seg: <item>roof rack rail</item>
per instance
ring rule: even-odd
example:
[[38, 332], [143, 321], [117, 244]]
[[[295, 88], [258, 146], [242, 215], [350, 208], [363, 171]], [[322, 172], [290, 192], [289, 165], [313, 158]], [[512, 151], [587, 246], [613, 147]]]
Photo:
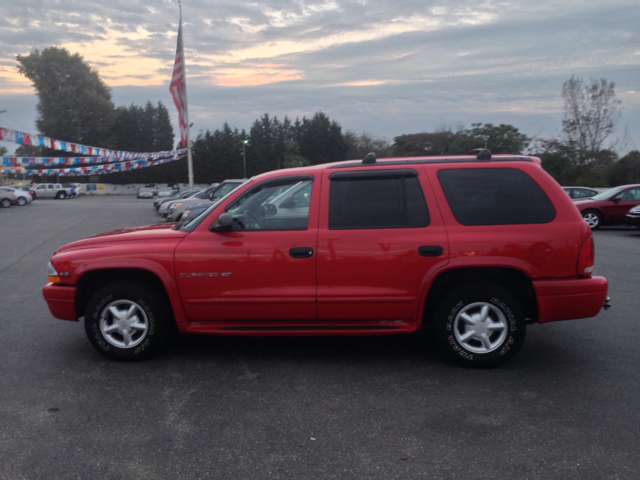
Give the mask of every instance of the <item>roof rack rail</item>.
[[377, 159], [375, 153], [371, 152], [370, 152], [363, 158], [362, 163], [365, 164], [375, 164]]
[[466, 153], [468, 154], [465, 155], [476, 155], [477, 160], [491, 160], [492, 156], [492, 155], [491, 151], [485, 148], [477, 148], [479, 149], [474, 149]]

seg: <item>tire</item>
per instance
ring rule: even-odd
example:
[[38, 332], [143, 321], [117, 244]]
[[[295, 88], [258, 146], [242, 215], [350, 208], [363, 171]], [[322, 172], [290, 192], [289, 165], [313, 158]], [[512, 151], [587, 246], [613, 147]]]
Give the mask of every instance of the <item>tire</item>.
[[4, 198], [0, 200], [0, 207], [3, 208], [8, 208], [11, 206], [11, 202], [10, 199], [6, 198]]
[[58, 192], [55, 198], [58, 199], [65, 199], [66, 197], [66, 193], [64, 192]]
[[590, 226], [591, 230], [595, 230], [599, 229], [602, 223], [602, 217], [599, 211], [593, 210], [585, 210], [582, 214], [583, 218], [587, 223]]
[[[106, 285], [95, 293], [88, 303], [85, 315], [85, 329], [88, 339], [97, 351], [109, 359], [122, 361], [133, 361], [146, 359], [160, 352], [167, 343], [173, 320], [170, 305], [151, 287], [125, 281], [121, 281]], [[115, 317], [114, 313], [120, 313], [120, 324], [114, 321]]]
[[23, 206], [27, 204], [27, 200], [23, 197], [18, 197], [17, 204], [17, 205], [22, 206]]
[[435, 310], [432, 326], [435, 341], [439, 348], [451, 359], [460, 364], [471, 367], [489, 368], [503, 364], [515, 355], [524, 341], [526, 330], [524, 315], [521, 306], [514, 296], [502, 287], [489, 283], [471, 283], [456, 287], [449, 291], [438, 304]]

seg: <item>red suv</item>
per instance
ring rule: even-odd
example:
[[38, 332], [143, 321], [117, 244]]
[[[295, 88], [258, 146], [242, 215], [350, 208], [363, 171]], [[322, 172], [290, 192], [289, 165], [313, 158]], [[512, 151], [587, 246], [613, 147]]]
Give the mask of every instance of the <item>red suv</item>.
[[158, 225], [120, 230], [79, 240], [57, 250], [49, 263], [48, 283], [42, 292], [54, 317], [73, 321], [82, 317], [89, 340], [99, 352], [115, 360], [143, 359], [161, 349], [176, 326], [179, 332], [227, 335], [373, 335], [406, 334], [428, 327], [440, 347], [450, 357], [469, 366], [495, 366], [511, 358], [522, 345], [527, 324], [596, 316], [607, 301], [607, 279], [593, 275], [594, 247], [590, 229], [560, 186], [541, 168], [539, 158], [496, 155], [484, 150], [468, 156], [376, 159], [373, 153], [361, 160], [274, 171], [257, 176], [184, 225]]
[[633, 206], [640, 205], [640, 185], [627, 185], [616, 187], [586, 199], [577, 199], [573, 201], [592, 230], [596, 230], [602, 225], [624, 224], [626, 215]]

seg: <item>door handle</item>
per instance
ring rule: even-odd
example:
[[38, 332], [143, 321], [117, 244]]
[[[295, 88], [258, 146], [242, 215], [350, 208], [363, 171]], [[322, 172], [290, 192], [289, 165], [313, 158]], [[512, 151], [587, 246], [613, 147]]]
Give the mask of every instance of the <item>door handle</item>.
[[294, 247], [296, 248], [291, 248], [289, 252], [291, 257], [296, 258], [308, 258], [312, 256], [313, 254], [313, 249], [309, 247]]
[[440, 246], [422, 246], [418, 247], [418, 253], [420, 256], [427, 257], [434, 257], [441, 256], [443, 253], [443, 248]]

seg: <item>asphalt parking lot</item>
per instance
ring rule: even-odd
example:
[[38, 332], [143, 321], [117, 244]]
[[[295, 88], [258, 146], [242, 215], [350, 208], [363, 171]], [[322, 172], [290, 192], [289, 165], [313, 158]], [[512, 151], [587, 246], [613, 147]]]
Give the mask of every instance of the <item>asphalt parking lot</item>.
[[57, 247], [85, 236], [119, 228], [160, 222], [149, 200], [137, 200], [133, 196], [81, 197], [69, 200], [37, 200], [31, 205], [0, 210], [0, 231], [0, 479], [79, 478], [345, 479], [504, 478], [636, 479], [640, 470], [640, 229], [608, 228], [596, 232], [596, 274], [608, 277], [613, 307], [596, 318], [530, 326], [523, 348], [513, 360], [496, 370], [469, 370], [445, 362], [424, 337], [320, 338], [257, 338], [181, 337], [164, 356], [138, 364], [107, 361], [89, 346], [82, 324], [53, 319], [41, 295], [48, 260]]

